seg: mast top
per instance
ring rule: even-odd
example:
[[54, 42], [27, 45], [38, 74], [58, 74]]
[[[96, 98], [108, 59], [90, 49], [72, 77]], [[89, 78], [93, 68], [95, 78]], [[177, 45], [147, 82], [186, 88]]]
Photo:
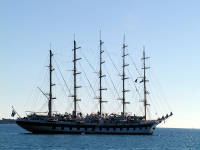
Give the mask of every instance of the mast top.
[[124, 32], [123, 40], [123, 44], [125, 44], [126, 40], [125, 42], [125, 34]]
[[50, 49], [48, 50], [52, 50], [52, 44], [51, 41], [49, 47], [50, 45]]
[[99, 38], [101, 42], [101, 29], [99, 32]]
[[75, 37], [75, 32], [74, 35], [74, 42], [76, 40]]

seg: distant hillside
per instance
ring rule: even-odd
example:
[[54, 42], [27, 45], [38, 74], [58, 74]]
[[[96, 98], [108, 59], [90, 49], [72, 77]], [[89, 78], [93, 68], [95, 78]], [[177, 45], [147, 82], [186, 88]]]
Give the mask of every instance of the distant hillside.
[[2, 118], [2, 120], [0, 120], [0, 124], [15, 124], [16, 122], [16, 120], [14, 119], [8, 119]]

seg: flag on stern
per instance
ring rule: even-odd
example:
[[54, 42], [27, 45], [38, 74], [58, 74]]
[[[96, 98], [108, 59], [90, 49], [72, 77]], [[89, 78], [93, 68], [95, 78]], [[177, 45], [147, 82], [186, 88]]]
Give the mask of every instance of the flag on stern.
[[12, 110], [11, 117], [14, 117], [16, 114], [16, 112], [13, 106], [12, 105]]

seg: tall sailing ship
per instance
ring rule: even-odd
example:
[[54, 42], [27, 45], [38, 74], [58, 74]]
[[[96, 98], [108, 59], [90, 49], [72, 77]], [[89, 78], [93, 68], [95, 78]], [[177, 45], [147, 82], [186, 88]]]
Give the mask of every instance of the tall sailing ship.
[[81, 73], [77, 71], [77, 61], [81, 59], [77, 57], [77, 50], [81, 47], [77, 47], [75, 39], [74, 41], [73, 54], [73, 102], [74, 106], [72, 114], [54, 114], [52, 110], [52, 100], [56, 98], [53, 95], [52, 87], [56, 84], [52, 83], [52, 73], [54, 70], [53, 66], [52, 61], [53, 54], [51, 48], [49, 51], [49, 56], [50, 60], [49, 65], [49, 94], [47, 95], [43, 93], [48, 99], [48, 115], [41, 115], [36, 113], [32, 113], [23, 118], [19, 117], [16, 122], [19, 126], [30, 132], [35, 133], [61, 134], [120, 134], [143, 135], [152, 135], [157, 125], [164, 121], [173, 115], [172, 112], [166, 115], [161, 117], [154, 120], [148, 120], [147, 115], [147, 106], [149, 105], [147, 102], [147, 95], [146, 82], [148, 81], [146, 77], [146, 69], [150, 68], [146, 66], [146, 59], [148, 59], [145, 54], [145, 50], [143, 50], [143, 58], [142, 56], [143, 64], [143, 73], [140, 83], [143, 83], [143, 97], [144, 115], [140, 116], [127, 114], [125, 109], [126, 104], [130, 104], [126, 100], [126, 92], [129, 92], [125, 88], [125, 80], [128, 79], [125, 72], [128, 65], [125, 61], [127, 55], [126, 50], [127, 45], [126, 45], [124, 40], [122, 48], [123, 52], [122, 57], [122, 87], [122, 98], [120, 99], [122, 103], [122, 110], [121, 114], [111, 113], [113, 114], [106, 114], [102, 113], [102, 104], [108, 101], [103, 101], [102, 94], [103, 90], [107, 89], [102, 87], [102, 78], [106, 76], [102, 72], [102, 65], [104, 62], [102, 59], [102, 53], [104, 52], [102, 49], [103, 42], [100, 38], [99, 45], [100, 46], [99, 53], [99, 74], [98, 72], [99, 80], [99, 94], [98, 98], [99, 104], [99, 109], [97, 113], [90, 115], [84, 115], [80, 112], [77, 112], [77, 103], [79, 100], [77, 97], [77, 89], [81, 87], [77, 85], [77, 75]]

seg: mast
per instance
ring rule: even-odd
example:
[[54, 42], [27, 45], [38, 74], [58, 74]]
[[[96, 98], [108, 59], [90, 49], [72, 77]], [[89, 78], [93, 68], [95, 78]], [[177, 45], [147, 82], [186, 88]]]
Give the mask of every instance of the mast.
[[74, 84], [74, 95], [73, 96], [74, 100], [73, 98], [74, 104], [73, 116], [76, 118], [77, 110], [77, 101], [80, 101], [80, 99], [77, 99], [77, 88], [79, 88], [82, 86], [77, 86], [77, 77], [76, 79], [77, 76], [76, 75], [81, 73], [82, 72], [77, 72], [76, 63], [77, 61], [81, 59], [82, 58], [76, 58], [76, 50], [82, 47], [76, 47], [76, 42], [74, 39], [74, 50], [73, 48], [74, 53], [73, 66], [74, 66], [73, 70]]
[[99, 51], [100, 49], [99, 56], [100, 57], [99, 60], [100, 58], [99, 65], [99, 113], [101, 116], [102, 112], [102, 103], [106, 102], [108, 101], [103, 101], [102, 98], [102, 91], [104, 90], [108, 90], [106, 88], [102, 88], [102, 78], [106, 76], [107, 75], [103, 75], [102, 72], [102, 64], [106, 62], [102, 60], [102, 55], [104, 51], [102, 50], [102, 46], [104, 42], [101, 40], [101, 31], [100, 33], [100, 40], [99, 43], [100, 47]]
[[143, 100], [144, 104], [144, 118], [146, 121], [147, 117], [147, 105], [149, 105], [147, 102], [147, 93], [148, 93], [146, 89], [146, 82], [148, 82], [147, 78], [146, 77], [146, 69], [149, 69], [151, 67], [146, 67], [146, 59], [150, 58], [148, 57], [146, 57], [145, 54], [145, 47], [143, 47], [143, 59], [142, 57], [143, 63], [143, 69], [142, 67], [143, 71], [143, 80], [142, 78], [143, 83], [143, 87], [144, 97], [144, 102]]
[[122, 69], [123, 69], [122, 76], [122, 84], [123, 88], [122, 93], [122, 100], [123, 108], [122, 115], [126, 114], [125, 113], [125, 105], [130, 103], [128, 102], [126, 102], [125, 95], [125, 93], [129, 91], [130, 90], [126, 90], [125, 87], [125, 80], [129, 78], [127, 76], [126, 78], [125, 67], [129, 65], [130, 64], [126, 64], [125, 62], [125, 58], [128, 54], [127, 55], [125, 51], [127, 46], [125, 43], [125, 36], [124, 34], [123, 47], [122, 48], [123, 52], [122, 56], [123, 60]]
[[52, 115], [52, 100], [56, 98], [54, 97], [52, 97], [52, 88], [55, 84], [52, 83], [52, 73], [54, 70], [52, 64], [52, 60], [53, 54], [51, 49], [51, 47], [49, 51], [50, 53], [49, 52], [50, 56], [49, 71], [49, 76], [50, 74], [49, 79], [49, 96], [48, 109], [49, 109], [48, 116], [51, 117]]

